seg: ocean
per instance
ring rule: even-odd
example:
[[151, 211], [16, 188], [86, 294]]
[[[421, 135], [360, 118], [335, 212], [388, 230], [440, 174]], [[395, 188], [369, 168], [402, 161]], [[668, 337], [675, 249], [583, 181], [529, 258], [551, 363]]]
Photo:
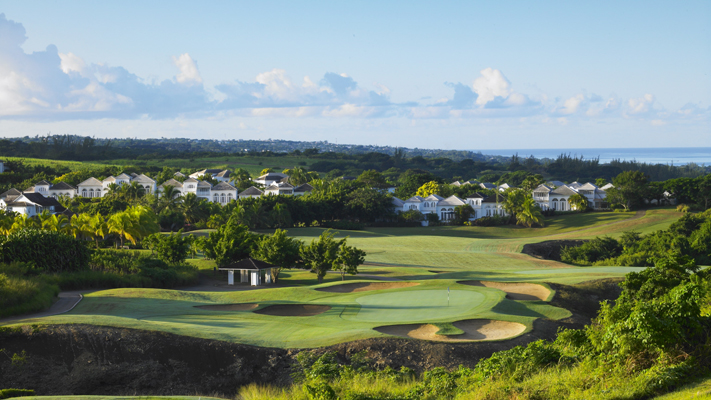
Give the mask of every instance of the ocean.
[[582, 156], [586, 159], [599, 158], [601, 163], [606, 163], [616, 159], [654, 164], [664, 164], [683, 165], [691, 163], [702, 165], [711, 165], [711, 147], [686, 147], [684, 148], [601, 148], [579, 149], [509, 149], [487, 150], [471, 150], [487, 155], [495, 155], [510, 156], [517, 153], [522, 159], [531, 155], [537, 158], [547, 158], [554, 159], [563, 154], [569, 154], [573, 156]]

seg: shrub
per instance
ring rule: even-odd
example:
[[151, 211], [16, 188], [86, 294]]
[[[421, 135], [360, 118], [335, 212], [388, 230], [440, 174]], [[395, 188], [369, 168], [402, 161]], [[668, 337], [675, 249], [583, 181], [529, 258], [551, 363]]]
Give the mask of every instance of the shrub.
[[598, 237], [579, 246], [571, 247], [563, 247], [561, 250], [561, 260], [567, 263], [583, 265], [591, 265], [597, 261], [614, 258], [620, 255], [622, 251], [622, 247], [615, 239], [607, 237]]
[[37, 270], [45, 272], [65, 272], [81, 270], [87, 268], [90, 257], [90, 251], [83, 242], [65, 234], [45, 230], [26, 229], [12, 233], [8, 237], [0, 236], [0, 262], [31, 262]]
[[26, 389], [15, 389], [9, 388], [7, 389], [0, 389], [0, 399], [6, 399], [18, 397], [30, 396], [34, 396], [35, 393], [34, 390]]

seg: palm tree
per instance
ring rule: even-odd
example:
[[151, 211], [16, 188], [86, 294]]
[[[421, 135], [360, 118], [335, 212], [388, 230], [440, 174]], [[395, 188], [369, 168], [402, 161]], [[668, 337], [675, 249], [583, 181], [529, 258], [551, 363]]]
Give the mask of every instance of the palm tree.
[[543, 216], [538, 206], [535, 202], [534, 199], [529, 197], [523, 203], [519, 211], [516, 215], [516, 219], [518, 224], [528, 227], [530, 227], [536, 224], [543, 226]]
[[273, 222], [278, 228], [282, 228], [291, 225], [291, 215], [286, 205], [281, 203], [275, 205], [272, 211], [271, 216]]
[[88, 224], [85, 229], [90, 235], [94, 239], [97, 250], [99, 246], [98, 243], [99, 237], [103, 240], [105, 236], [109, 233], [107, 221], [98, 213], [88, 218]]
[[11, 233], [15, 218], [13, 213], [0, 212], [0, 234], [4, 235], [8, 235]]
[[135, 200], [141, 197], [145, 194], [145, 188], [137, 182], [131, 182], [131, 184], [123, 187], [123, 191], [124, 191], [126, 196], [130, 199]]
[[66, 215], [61, 214], [59, 215], [55, 214], [50, 216], [42, 221], [42, 228], [46, 230], [51, 231], [63, 233], [69, 233], [71, 228], [69, 224], [69, 220]]
[[14, 219], [13, 223], [10, 229], [10, 233], [29, 228], [36, 228], [39, 224], [39, 220], [34, 218], [29, 217], [23, 214]]
[[588, 199], [584, 196], [580, 194], [575, 194], [569, 197], [568, 202], [570, 204], [571, 208], [576, 210], [580, 212], [585, 212], [589, 205]]
[[134, 222], [129, 212], [127, 211], [122, 211], [114, 214], [110, 216], [107, 222], [108, 233], [114, 233], [119, 236], [121, 248], [123, 248], [125, 238], [136, 244], [136, 238], [132, 235], [134, 226]]
[[179, 203], [180, 191], [176, 188], [170, 185], [165, 185], [162, 191], [161, 200], [159, 203], [159, 210], [156, 210], [159, 212], [166, 208], [171, 209], [175, 207]]
[[205, 211], [204, 202], [205, 201], [193, 193], [189, 193], [184, 196], [180, 205], [180, 209], [188, 223], [192, 224], [206, 217], [207, 216]]
[[[160, 231], [160, 227], [158, 223], [158, 219], [156, 214], [146, 206], [139, 205], [137, 206], [130, 207], [126, 210], [133, 222], [133, 225], [131, 229], [131, 236], [135, 238], [135, 240], [140, 240], [152, 234]], [[137, 242], [131, 240], [134, 244]]]

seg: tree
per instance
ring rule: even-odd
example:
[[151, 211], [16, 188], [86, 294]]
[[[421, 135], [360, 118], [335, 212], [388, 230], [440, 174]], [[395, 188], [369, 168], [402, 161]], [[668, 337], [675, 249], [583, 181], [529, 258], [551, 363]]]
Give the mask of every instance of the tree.
[[393, 206], [391, 198], [381, 191], [367, 187], [363, 187], [353, 191], [347, 195], [347, 201], [345, 204], [346, 216], [363, 221], [373, 221], [390, 216], [393, 212]]
[[270, 168], [266, 168], [264, 169], [260, 172], [260, 176], [265, 175], [269, 173], [271, 173], [274, 171]]
[[319, 284], [323, 282], [323, 278], [328, 271], [338, 266], [338, 253], [341, 246], [346, 239], [336, 240], [335, 235], [331, 230], [326, 230], [316, 239], [312, 240], [310, 245], [301, 247], [300, 254], [304, 263], [304, 267], [317, 274]]
[[530, 175], [525, 178], [520, 185], [523, 190], [532, 191], [545, 182], [540, 173], [535, 175]]
[[423, 185], [417, 190], [416, 195], [419, 196], [423, 197], [427, 197], [433, 194], [437, 194], [440, 190], [440, 185], [435, 181], [429, 181]]
[[206, 206], [207, 201], [203, 198], [198, 197], [195, 193], [188, 193], [182, 198], [182, 202], [179, 207], [185, 218], [188, 223], [193, 224], [201, 220], [208, 218], [209, 213]]
[[283, 170], [283, 173], [289, 176], [288, 181], [291, 185], [297, 186], [311, 181], [318, 178], [319, 176], [317, 172], [308, 172], [303, 169], [303, 167], [295, 167], [291, 169], [287, 169]]
[[643, 203], [644, 190], [647, 184], [648, 180], [647, 176], [643, 173], [639, 171], [624, 171], [613, 179], [614, 188], [608, 191], [608, 195], [612, 193], [614, 199], [618, 200], [621, 205], [627, 210], [629, 210], [633, 207]]
[[570, 204], [571, 208], [576, 210], [580, 212], [584, 212], [588, 209], [589, 205], [588, 199], [584, 196], [580, 194], [574, 194], [569, 197], [568, 202]]
[[458, 225], [462, 225], [469, 220], [472, 214], [474, 214], [474, 209], [468, 204], [464, 204], [466, 205], [461, 205], [454, 208], [454, 224]]
[[286, 204], [280, 203], [274, 206], [271, 212], [270, 217], [274, 225], [279, 228], [282, 228], [291, 226], [292, 221], [290, 213]]
[[243, 168], [237, 168], [231, 175], [232, 180], [235, 184], [235, 185], [240, 191], [244, 190], [248, 188], [252, 185], [251, 176], [248, 171]]
[[602, 187], [606, 185], [608, 183], [606, 179], [602, 178], [597, 178], [595, 181], [595, 185], [601, 188]]
[[164, 261], [169, 264], [176, 265], [180, 264], [186, 260], [190, 250], [191, 241], [191, 236], [183, 236], [183, 232], [181, 228], [177, 233], [173, 233], [166, 235], [159, 233], [155, 233], [147, 237], [145, 241], [148, 248], [155, 251], [159, 259]]
[[543, 216], [540, 209], [533, 199], [529, 197], [524, 201], [519, 210], [516, 216], [517, 224], [525, 226], [530, 227], [534, 225], [539, 225], [543, 226]]
[[170, 185], [165, 185], [163, 188], [159, 203], [159, 209], [155, 211], [159, 212], [167, 208], [172, 209], [179, 203], [180, 191], [176, 188]]
[[199, 239], [198, 245], [208, 258], [214, 259], [219, 267], [225, 266], [250, 256], [256, 237], [249, 230], [247, 226], [240, 224], [235, 216], [231, 216], [227, 223], [219, 228], [215, 232], [211, 232], [208, 237], [203, 237]]
[[[517, 218], [518, 214], [522, 212], [524, 205], [527, 200], [532, 199], [529, 193], [522, 189], [510, 189], [506, 191], [506, 196], [503, 203], [503, 207], [505, 211], [509, 213], [510, 217], [510, 222], [514, 221], [518, 221]], [[494, 194], [497, 196], [498, 200], [498, 194]]]
[[303, 243], [299, 240], [287, 236], [286, 231], [277, 228], [273, 235], [267, 235], [263, 236], [259, 239], [253, 252], [252, 257], [278, 266], [278, 268], [272, 268], [272, 279], [274, 283], [278, 282], [280, 272], [284, 269], [293, 268], [297, 266], [301, 261], [300, 250]]
[[366, 186], [372, 188], [383, 189], [387, 188], [391, 186], [386, 180], [384, 176], [379, 172], [375, 170], [366, 170], [358, 176], [357, 181], [364, 184]]
[[341, 273], [342, 280], [345, 280], [345, 274], [356, 275], [358, 272], [357, 267], [365, 261], [366, 252], [351, 246], [345, 245], [345, 239], [339, 250], [336, 266], [333, 268]]
[[704, 209], [709, 209], [709, 200], [711, 200], [711, 174], [707, 174], [707, 175], [697, 178], [698, 194], [699, 202], [703, 202]]

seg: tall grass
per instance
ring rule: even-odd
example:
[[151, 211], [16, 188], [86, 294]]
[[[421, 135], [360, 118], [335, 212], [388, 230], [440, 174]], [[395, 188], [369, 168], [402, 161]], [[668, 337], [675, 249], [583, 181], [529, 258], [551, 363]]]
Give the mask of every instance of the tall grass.
[[9, 276], [4, 273], [0, 273], [0, 318], [15, 315], [40, 311], [51, 306], [54, 298], [59, 292], [59, 286], [37, 279], [30, 279], [14, 276]]

